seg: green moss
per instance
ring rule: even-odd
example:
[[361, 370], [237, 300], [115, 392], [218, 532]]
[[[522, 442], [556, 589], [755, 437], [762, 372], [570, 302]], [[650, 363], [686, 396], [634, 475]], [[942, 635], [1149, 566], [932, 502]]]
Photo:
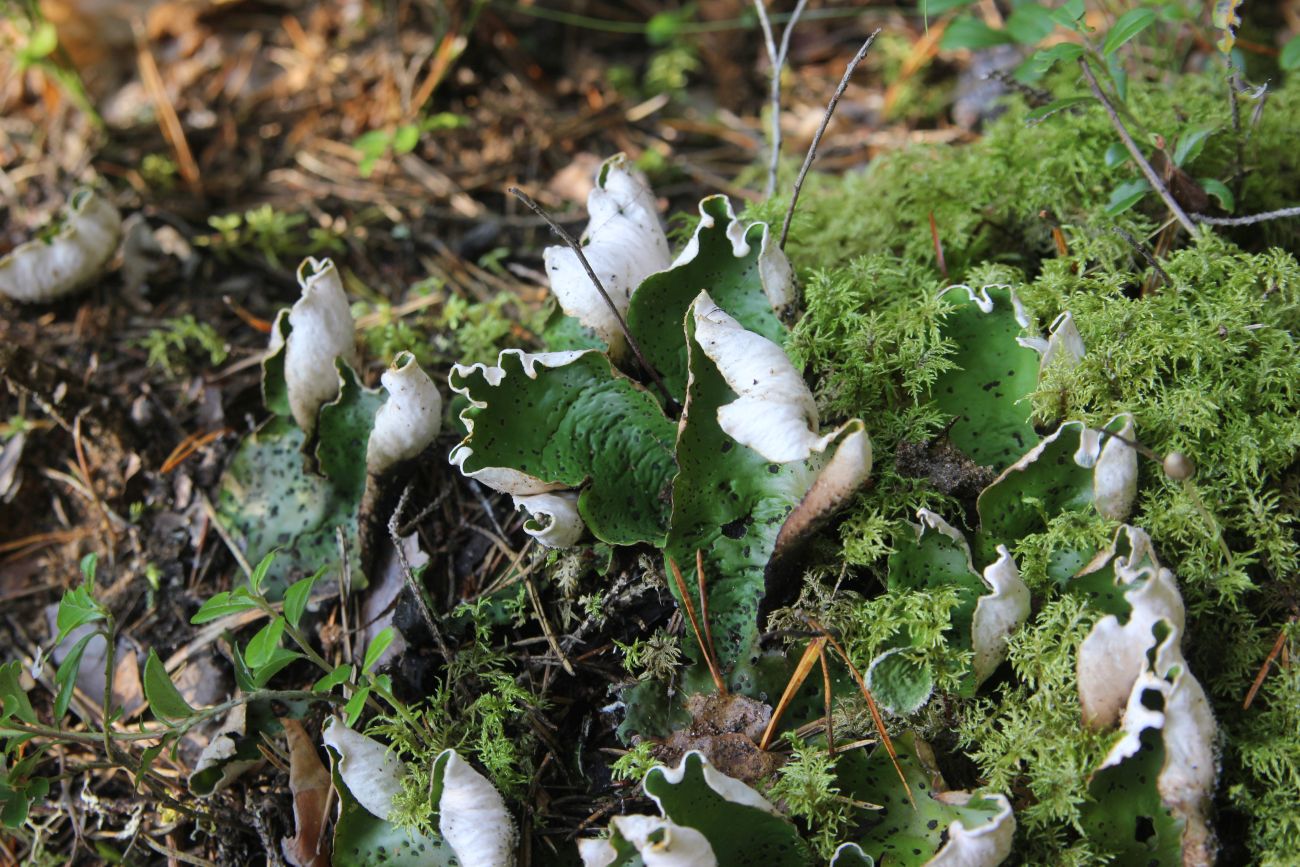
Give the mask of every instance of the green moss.
[[1050, 370], [1034, 402], [1040, 419], [1064, 416], [1100, 423], [1119, 411], [1133, 411], [1139, 438], [1158, 454], [1181, 450], [1199, 469], [1191, 482], [1180, 484], [1164, 478], [1158, 467], [1147, 464], [1135, 522], [1148, 530], [1177, 570], [1193, 615], [1236, 610], [1269, 581], [1294, 574], [1300, 565], [1300, 549], [1293, 532], [1294, 515], [1280, 510], [1281, 478], [1300, 448], [1300, 357], [1294, 336], [1300, 323], [1300, 264], [1281, 250], [1251, 256], [1212, 236], [1171, 256], [1164, 266], [1177, 285], [1136, 302], [1129, 296], [1137, 288], [1136, 275], [1111, 272], [1072, 274], [1066, 262], [1051, 262], [1037, 281], [1021, 288], [1021, 298], [1043, 321], [1068, 308], [1073, 313], [1089, 352], [1077, 368]]
[[808, 628], [804, 616], [812, 616], [823, 626], [838, 636], [842, 646], [862, 671], [882, 652], [896, 646], [908, 646], [910, 658], [929, 669], [937, 690], [957, 692], [974, 656], [969, 650], [963, 650], [948, 641], [954, 612], [963, 602], [956, 587], [892, 592], [868, 598], [855, 591], [843, 589], [827, 575], [810, 575], [799, 599], [792, 607], [772, 612], [769, 625], [772, 630], [800, 630]]
[[824, 416], [833, 418], [860, 417], [869, 420], [875, 463], [873, 488], [852, 510], [842, 532], [845, 559], [856, 566], [869, 564], [891, 551], [890, 539], [899, 521], [914, 517], [919, 507], [950, 514], [956, 501], [917, 479], [901, 477], [895, 470], [892, 456], [900, 442], [923, 442], [941, 429], [946, 420], [938, 410], [918, 402], [940, 374], [950, 367], [946, 359], [949, 349], [940, 345], [938, 324], [946, 305], [937, 299], [938, 277], [928, 274], [922, 266], [879, 255], [858, 259], [843, 268], [811, 272], [804, 286], [807, 309], [788, 340], [788, 350], [796, 363], [813, 373], [819, 407]]
[[1087, 863], [1091, 849], [1070, 830], [1080, 831], [1089, 774], [1105, 755], [1108, 737], [1087, 731], [1080, 726], [1075, 671], [1076, 650], [1097, 617], [1084, 601], [1062, 596], [1045, 605], [1033, 621], [1013, 636], [1009, 643], [1009, 660], [1018, 682], [1004, 687], [997, 697], [970, 702], [962, 711], [958, 732], [961, 743], [979, 767], [985, 784], [995, 790], [1020, 794], [1016, 805], [1021, 855], [1027, 861], [1045, 863]]
[[791, 745], [791, 759], [778, 770], [776, 780], [765, 793], [768, 798], [781, 805], [788, 814], [805, 823], [809, 830], [807, 838], [823, 859], [829, 859], [838, 845], [846, 839], [849, 830], [851, 806], [841, 795], [836, 773], [836, 758], [823, 746], [806, 743], [793, 733], [787, 733], [785, 737]]
[[[1131, 162], [1106, 168], [1104, 153], [1118, 138], [1103, 111], [1095, 105], [1061, 112], [1034, 126], [1025, 124], [1026, 107], [1018, 101], [976, 142], [967, 146], [914, 146], [876, 158], [864, 172], [838, 177], [812, 175], [806, 182], [787, 250], [798, 265], [809, 269], [842, 267], [850, 255], [889, 254], [939, 277], [929, 220], [933, 213], [951, 278], [968, 281], [970, 268], [986, 260], [1011, 264], [1031, 272], [1055, 252], [1048, 215], [1064, 227], [1072, 251], [1112, 265], [1132, 263], [1132, 248], [1112, 231], [1117, 224], [1141, 239], [1157, 228], [1164, 212], [1153, 195], [1117, 219], [1104, 214], [1112, 189], [1139, 176]], [[1206, 124], [1219, 128], [1187, 170], [1193, 175], [1231, 182], [1234, 153], [1230, 114], [1223, 84], [1212, 77], [1184, 76], [1172, 84], [1132, 88], [1129, 110], [1146, 124], [1146, 130], [1171, 141], [1188, 126]], [[1300, 187], [1300, 155], [1294, 147], [1294, 118], [1300, 109], [1300, 81], [1291, 80], [1273, 93], [1245, 147], [1246, 174], [1237, 200], [1239, 211], [1262, 211], [1293, 205], [1293, 192]], [[1300, 223], [1283, 220], [1227, 233], [1242, 246], [1295, 245], [1300, 238]], [[789, 200], [783, 197], [755, 208], [755, 216], [779, 222]], [[1057, 77], [1059, 94], [1085, 92], [1076, 72]]]
[[[1274, 667], [1250, 708], [1220, 722], [1226, 723], [1230, 749], [1225, 757], [1226, 797], [1232, 806], [1250, 819], [1246, 843], [1260, 865], [1279, 865], [1293, 863], [1300, 840], [1300, 814], [1295, 807], [1300, 801], [1300, 740], [1295, 735], [1300, 729], [1300, 665], [1295, 664], [1295, 653], [1300, 647], [1300, 625], [1291, 622], [1286, 628], [1291, 664], [1285, 668]], [[1250, 639], [1241, 643], [1258, 650], [1272, 643], [1272, 631], [1251, 630]], [[1251, 661], [1261, 660], [1265, 649]]]
[[[1040, 331], [1064, 310], [1071, 310], [1088, 350], [1081, 365], [1048, 370], [1031, 399], [1040, 434], [1076, 417], [1098, 426], [1120, 411], [1134, 413], [1138, 439], [1158, 455], [1181, 450], [1198, 468], [1189, 482], [1171, 481], [1156, 462], [1143, 460], [1133, 522], [1150, 532], [1163, 563], [1175, 571], [1189, 612], [1184, 653], [1210, 695], [1220, 727], [1223, 773], [1216, 796], [1226, 854], [1250, 863], [1290, 864], [1300, 844], [1295, 804], [1300, 802], [1300, 678], [1295, 667], [1273, 671], [1249, 711], [1241, 702], [1300, 593], [1300, 345], [1299, 220], [1219, 232], [1160, 255], [1169, 286], [1113, 230], [1119, 224], [1154, 246], [1162, 210], [1153, 198], [1116, 219], [1103, 213], [1112, 188], [1133, 176], [1130, 165], [1106, 169], [1102, 153], [1116, 139], [1099, 109], [1061, 114], [1034, 128], [1023, 125], [1024, 108], [1014, 107], [979, 143], [961, 147], [917, 148], [880, 158], [863, 174], [809, 181], [788, 249], [800, 272], [805, 311], [788, 345], [811, 379], [826, 422], [855, 415], [868, 419], [876, 457], [872, 486], [858, 498], [839, 527], [842, 550], [795, 606], [840, 631], [855, 660], [864, 664], [902, 630], [941, 633], [949, 613], [934, 594], [883, 594], [885, 563], [895, 533], [924, 505], [966, 530], [974, 526], [968, 497], [902, 474], [895, 456], [900, 443], [928, 441], [949, 421], [924, 399], [929, 385], [948, 367], [952, 349], [939, 338], [941, 279], [930, 235], [929, 214], [935, 215], [953, 281], [1012, 284]], [[1010, 677], [995, 677], [974, 701], [947, 696], [965, 753], [979, 767], [980, 784], [1012, 794], [1020, 824], [1015, 857], [1030, 863], [1094, 863], [1106, 853], [1081, 830], [1088, 775], [1105, 752], [1106, 738], [1081, 730], [1074, 670], [1075, 648], [1099, 613], [1066, 596], [1048, 573], [1049, 556], [1066, 548], [1085, 555], [1104, 546], [1116, 526], [1090, 513], [1060, 515], [1013, 550], [1037, 612], [1011, 639]], [[1215, 81], [1188, 79], [1169, 89], [1134, 88], [1133, 111], [1169, 139], [1194, 120], [1223, 126], [1192, 165], [1192, 174], [1229, 180], [1234, 156], [1226, 105]], [[1289, 206], [1300, 176], [1288, 121], [1299, 110], [1300, 86], [1289, 83], [1273, 95], [1247, 145], [1241, 211]], [[959, 663], [940, 638], [925, 651], [937, 672]], [[1069, 255], [1058, 257], [1044, 208], [1062, 225]], [[755, 215], [779, 219], [784, 201], [756, 207]], [[1291, 626], [1289, 652], [1294, 655], [1300, 632]]]
[[1053, 562], [1060, 562], [1061, 552], [1078, 552], [1078, 557], [1071, 562], [1076, 570], [1095, 552], [1103, 549], [1114, 539], [1116, 523], [1106, 520], [1091, 511], [1067, 511], [1049, 520], [1045, 531], [1028, 536], [1015, 545], [1013, 553], [1022, 578], [1035, 596], [1049, 595], [1060, 588], [1056, 579], [1048, 573]]

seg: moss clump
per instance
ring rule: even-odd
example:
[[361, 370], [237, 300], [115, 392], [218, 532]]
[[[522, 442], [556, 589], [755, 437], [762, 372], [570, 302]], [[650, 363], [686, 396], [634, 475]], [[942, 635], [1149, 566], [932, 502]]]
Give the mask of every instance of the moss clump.
[[[1112, 230], [1118, 223], [1143, 238], [1155, 231], [1159, 205], [1154, 199], [1115, 219], [1104, 213], [1110, 190], [1132, 174], [1131, 167], [1104, 168], [1103, 153], [1116, 137], [1100, 110], [1064, 113], [1034, 128], [1023, 125], [1024, 108], [1015, 106], [980, 142], [966, 147], [913, 149], [881, 159], [861, 176], [817, 180], [807, 187], [789, 249], [801, 275], [806, 310], [790, 341], [791, 352], [807, 368], [826, 418], [869, 417], [877, 458], [873, 487], [861, 495], [841, 526], [840, 561], [822, 566], [848, 594], [806, 593], [800, 604], [844, 630], [888, 634], [928, 622], [914, 607], [879, 601], [891, 539], [923, 506], [973, 530], [970, 499], [899, 472], [898, 445], [929, 439], [948, 422], [925, 398], [952, 353], [937, 330], [944, 310], [928, 222], [933, 211], [953, 276], [971, 284], [1010, 283], [1042, 330], [1060, 311], [1071, 310], [1088, 350], [1079, 367], [1050, 369], [1031, 398], [1041, 432], [1068, 418], [1099, 424], [1121, 411], [1134, 413], [1138, 438], [1158, 454], [1181, 450], [1198, 469], [1188, 482], [1169, 480], [1156, 462], [1143, 462], [1134, 523], [1150, 532], [1163, 563], [1176, 572], [1189, 612], [1184, 652], [1215, 703], [1223, 752], [1217, 803], [1225, 852], [1248, 863], [1291, 864], [1300, 842], [1295, 804], [1300, 802], [1300, 681], [1295, 668], [1273, 671], [1249, 710], [1240, 707], [1252, 680], [1299, 597], [1300, 425], [1300, 236], [1294, 222], [1202, 237], [1163, 257], [1168, 286]], [[1095, 863], [1106, 847], [1086, 836], [1079, 818], [1088, 801], [1087, 778], [1108, 744], [1079, 725], [1074, 650], [1099, 612], [1063, 594], [1045, 570], [1048, 553], [1063, 546], [1097, 549], [1113, 534], [1115, 525], [1092, 515], [1066, 514], [1017, 544], [1014, 554], [1034, 595], [1035, 613], [1012, 640], [1010, 677], [995, 677], [976, 699], [944, 701], [981, 784], [1013, 794], [1021, 827], [1016, 856], [1033, 863]], [[1300, 187], [1300, 172], [1285, 128], [1300, 98], [1300, 87], [1289, 85], [1274, 95], [1246, 148], [1248, 170], [1239, 200], [1251, 212], [1294, 203], [1278, 198]], [[1174, 134], [1192, 119], [1231, 127], [1216, 82], [1188, 78], [1169, 90], [1134, 90], [1134, 108], [1154, 130]], [[1230, 131], [1215, 135], [1193, 167], [1193, 174], [1228, 179], [1235, 149]], [[1063, 225], [1069, 254], [1058, 258], [1044, 208]], [[1291, 625], [1287, 640], [1294, 655], [1300, 630]]]
[[[1107, 168], [1104, 154], [1118, 139], [1102, 109], [1096, 105], [1063, 111], [1036, 125], [1026, 125], [1027, 106], [1015, 101], [979, 141], [968, 145], [913, 147], [877, 158], [865, 171], [840, 177], [811, 176], [805, 186], [787, 250], [796, 264], [806, 268], [839, 268], [849, 255], [889, 254], [939, 276], [929, 221], [934, 216], [951, 278], [969, 282], [969, 270], [984, 262], [1003, 262], [1034, 273], [1043, 259], [1055, 255], [1051, 220], [1064, 227], [1071, 250], [1115, 266], [1131, 265], [1132, 249], [1112, 229], [1120, 225], [1139, 238], [1149, 236], [1162, 222], [1164, 211], [1152, 193], [1137, 207], [1115, 218], [1104, 213], [1113, 188], [1140, 176], [1131, 161]], [[1184, 130], [1201, 124], [1217, 128], [1198, 157], [1185, 167], [1193, 176], [1219, 179], [1232, 186], [1236, 150], [1224, 83], [1207, 76], [1182, 76], [1170, 85], [1131, 87], [1131, 115], [1142, 119], [1148, 132], [1172, 141]], [[1300, 82], [1293, 78], [1272, 94], [1245, 146], [1245, 172], [1237, 195], [1238, 211], [1263, 211], [1295, 204], [1290, 197], [1300, 186], [1300, 156], [1294, 146], [1294, 118], [1300, 109]], [[1300, 244], [1300, 227], [1295, 220], [1233, 230], [1226, 235], [1248, 249]], [[779, 223], [788, 201], [780, 198], [757, 208], [754, 215]], [[1075, 71], [1056, 78], [1058, 95], [1086, 92]]]
[[963, 707], [959, 723], [959, 742], [979, 766], [986, 784], [993, 790], [1020, 793], [1016, 804], [1021, 856], [1025, 862], [1051, 864], [1095, 864], [1105, 851], [1080, 835], [1090, 773], [1106, 754], [1106, 737], [1080, 727], [1075, 676], [1076, 649], [1094, 623], [1097, 615], [1080, 599], [1067, 596], [1053, 599], [1009, 641], [1009, 660], [1017, 682], [1006, 686], [992, 698], [977, 699]]
[[899, 443], [925, 441], [947, 422], [939, 411], [921, 400], [941, 373], [949, 368], [946, 348], [939, 345], [938, 323], [947, 305], [937, 299], [939, 279], [926, 273], [924, 266], [884, 256], [870, 256], [855, 261], [844, 268], [812, 273], [806, 283], [807, 310], [788, 342], [788, 350], [797, 365], [804, 365], [816, 374], [818, 400], [824, 414], [837, 417], [871, 418], [871, 437], [877, 458], [873, 488], [852, 510], [843, 534], [845, 560], [855, 565], [869, 564], [890, 551], [890, 538], [900, 520], [914, 517], [919, 507], [949, 514], [956, 501], [920, 480], [899, 475], [892, 461], [879, 456], [893, 454]]

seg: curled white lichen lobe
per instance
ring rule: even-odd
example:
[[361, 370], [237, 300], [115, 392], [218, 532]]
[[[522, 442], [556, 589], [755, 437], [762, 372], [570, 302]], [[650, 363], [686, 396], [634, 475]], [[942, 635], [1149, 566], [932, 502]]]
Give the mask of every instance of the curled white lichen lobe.
[[[297, 425], [305, 431], [313, 431], [320, 406], [338, 396], [339, 377], [335, 364], [337, 358], [355, 366], [354, 324], [337, 268], [330, 259], [318, 260], [309, 257], [299, 266], [298, 279], [303, 293], [288, 314], [291, 330], [285, 344], [284, 376], [291, 411]], [[274, 351], [282, 339], [277, 328], [273, 333], [271, 347]]]
[[622, 354], [626, 345], [618, 317], [626, 315], [632, 293], [646, 277], [669, 266], [671, 261], [667, 239], [659, 222], [654, 196], [642, 174], [629, 165], [626, 156], [620, 154], [605, 162], [588, 197], [589, 223], [582, 237], [583, 252], [617, 312], [617, 316], [594, 285], [575, 251], [561, 244], [544, 250], [545, 267], [552, 291], [564, 312], [592, 330], [607, 343], [614, 355]]
[[574, 491], [561, 491], [553, 493], [542, 493], [530, 495], [513, 495], [515, 508], [528, 510], [530, 517], [524, 524], [523, 529], [540, 543], [551, 548], [566, 548], [574, 546], [585, 532], [586, 526], [578, 510], [578, 494]]
[[459, 863], [465, 867], [508, 867], [515, 862], [516, 827], [502, 797], [490, 781], [461, 758], [455, 750], [445, 750], [434, 763], [442, 768], [442, 789], [438, 805], [440, 834], [451, 846]]
[[53, 301], [86, 285], [96, 277], [116, 251], [121, 236], [122, 218], [116, 207], [98, 192], [86, 189], [73, 194], [61, 217], [62, 226], [48, 239], [37, 238], [20, 245], [0, 261], [0, 294], [23, 303], [44, 303]]
[[433, 441], [441, 430], [442, 400], [436, 386], [410, 353], [400, 353], [390, 368], [381, 375], [381, 382], [389, 396], [377, 412], [367, 447], [367, 469], [372, 474], [381, 474], [399, 462], [415, 457]]

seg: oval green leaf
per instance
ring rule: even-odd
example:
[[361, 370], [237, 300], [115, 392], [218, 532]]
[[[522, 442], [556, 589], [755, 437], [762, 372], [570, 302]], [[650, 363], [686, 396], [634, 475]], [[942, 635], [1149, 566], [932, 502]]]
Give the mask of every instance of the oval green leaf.
[[978, 50], [1011, 43], [1015, 40], [1008, 33], [994, 29], [980, 19], [970, 16], [963, 16], [954, 20], [945, 31], [939, 47], [943, 50], [952, 50], [967, 49]]
[[257, 607], [257, 602], [250, 596], [244, 588], [240, 587], [233, 591], [217, 593], [205, 602], [191, 618], [191, 624], [198, 625], [213, 621]]
[[391, 644], [394, 638], [394, 631], [392, 627], [386, 627], [377, 634], [366, 649], [363, 665], [363, 671], [369, 672], [378, 661], [384, 652]]
[[1231, 190], [1219, 180], [1212, 178], [1200, 178], [1199, 182], [1204, 190], [1210, 195], [1216, 198], [1224, 211], [1231, 213], [1235, 208], [1235, 198]]
[[279, 648], [281, 639], [286, 625], [284, 617], [277, 617], [259, 630], [249, 642], [245, 651], [245, 659], [249, 668], [255, 671], [270, 661], [275, 650]]
[[1052, 32], [1056, 26], [1049, 10], [1041, 6], [1031, 3], [1016, 9], [1006, 21], [1005, 30], [1016, 42], [1025, 45], [1035, 45]]
[[1152, 189], [1149, 184], [1144, 178], [1140, 178], [1122, 184], [1113, 191], [1106, 208], [1106, 214], [1116, 216], [1130, 209]]
[[1072, 43], [1061, 43], [1047, 49], [1039, 51], [1032, 55], [1029, 61], [1030, 68], [1038, 75], [1044, 75], [1059, 62], [1066, 62], [1076, 60], [1084, 54], [1082, 46]]
[[1120, 17], [1108, 33], [1103, 45], [1103, 54], [1109, 56], [1150, 26], [1156, 19], [1156, 12], [1148, 8], [1140, 8], [1130, 10]]
[[58, 668], [54, 679], [59, 687], [54, 707], [54, 719], [59, 720], [67, 712], [76, 682], [81, 660], [90, 640], [100, 635], [100, 632], [91, 632], [78, 640]]
[[155, 717], [164, 722], [188, 718], [196, 712], [184, 699], [172, 681], [156, 651], [150, 650], [144, 667], [143, 678], [143, 688], [151, 710]]
[[1300, 68], [1300, 35], [1291, 38], [1282, 49], [1279, 58], [1279, 66], [1285, 71], [1292, 71]]
[[297, 629], [304, 612], [314, 585], [325, 570], [321, 569], [314, 574], [295, 583], [286, 590], [284, 598], [284, 617], [290, 625]]

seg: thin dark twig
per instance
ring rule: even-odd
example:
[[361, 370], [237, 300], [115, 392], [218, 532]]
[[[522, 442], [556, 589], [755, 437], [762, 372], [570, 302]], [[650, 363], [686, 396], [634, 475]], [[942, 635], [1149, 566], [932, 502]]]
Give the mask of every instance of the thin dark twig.
[[648, 362], [630, 331], [625, 319], [599, 279], [576, 239], [547, 213], [543, 208], [518, 188], [511, 187], [507, 190], [546, 222], [552, 230], [577, 256], [588, 276], [614, 316], [629, 345], [642, 368], [651, 378], [669, 408], [674, 406], [675, 402], [667, 390], [658, 373]]
[[1169, 287], [1174, 288], [1174, 283], [1168, 274], [1164, 270], [1150, 250], [1128, 231], [1119, 226], [1114, 226], [1115, 232], [1125, 239], [1145, 260], [1165, 283]]
[[1228, 79], [1231, 117], [1234, 132], [1239, 135], [1242, 133], [1239, 99], [1238, 94], [1244, 88], [1234, 65], [1230, 64]]
[[1300, 206], [1238, 217], [1217, 217], [1201, 214], [1195, 214], [1190, 218], [1199, 223], [1220, 226], [1234, 226], [1251, 225], [1272, 220], [1289, 218], [1300, 217]]
[[1135, 143], [1109, 99], [1103, 91], [1090, 67], [1086, 58], [1080, 58], [1079, 64], [1085, 78], [1094, 95], [1103, 106], [1122, 141], [1150, 184], [1157, 192], [1186, 231], [1194, 237], [1196, 233], [1195, 225], [1174, 198]]
[[688, 590], [679, 568], [673, 559], [669, 556], [668, 561], [681, 598], [682, 605], [685, 609], [703, 657], [714, 682], [718, 695], [727, 695], [728, 691], [723, 677], [702, 629]]
[[416, 579], [405, 553], [402, 537], [399, 533], [401, 517], [406, 508], [414, 483], [410, 482], [404, 488], [395, 509], [390, 517], [387, 528], [398, 559], [399, 567], [408, 590], [412, 595], [423, 620], [445, 661], [450, 663], [453, 656], [429, 605], [424, 590]]
[[399, 534], [403, 536], [409, 535], [412, 530], [442, 504], [446, 500], [450, 493], [450, 489], [445, 489], [438, 494], [434, 500], [409, 519], [398, 528]]
[[335, 529], [341, 567], [337, 574], [339, 588], [339, 610], [342, 623], [342, 630], [345, 658], [355, 661], [350, 623], [348, 602], [351, 596], [352, 577], [351, 570], [351, 563], [348, 553], [346, 536], [343, 525], [339, 524]]
[[877, 35], [881, 32], [878, 28], [867, 39], [854, 57], [848, 64], [841, 80], [828, 104], [826, 112], [814, 136], [794, 185], [791, 201], [785, 216], [778, 246], [783, 250], [786, 243], [791, 223], [804, 180], [816, 156], [819, 143], [832, 117], [839, 100], [846, 89], [856, 67], [865, 56]]
[[778, 181], [779, 163], [782, 141], [782, 133], [780, 123], [781, 101], [781, 74], [787, 60], [792, 33], [807, 4], [807, 0], [799, 0], [783, 30], [779, 49], [776, 44], [764, 0], [753, 0], [757, 10], [771, 67], [770, 93], [769, 97], [771, 116], [771, 149], [768, 179], [765, 195], [768, 199], [774, 194]]
[[[1273, 663], [1281, 653], [1286, 641], [1287, 635], [1286, 625], [1284, 624], [1256, 676], [1243, 702], [1242, 709], [1248, 710], [1267, 676]], [[1297, 618], [1294, 614], [1287, 623], [1295, 623]]]
[[772, 114], [770, 144], [771, 151], [767, 184], [764, 195], [769, 198], [773, 195], [776, 185], [781, 143], [780, 114], [780, 69], [778, 65], [778, 50], [764, 0], [753, 0], [757, 12], [771, 71], [769, 102]]
[[793, 31], [801, 16], [807, 4], [807, 0], [799, 0], [789, 18], [783, 31], [781, 42], [777, 55], [778, 67], [783, 68], [788, 58], [790, 44]]
[[706, 580], [703, 563], [703, 549], [696, 549], [697, 585], [700, 603], [700, 615], [702, 620], [705, 640], [708, 644], [708, 650], [711, 655], [716, 653], [711, 632], [707, 599]]
[[485, 486], [476, 480], [471, 480], [470, 488], [496, 533], [501, 539], [505, 539], [508, 534], [498, 521], [493, 511], [492, 506], [485, 493]]
[[834, 737], [832, 688], [829, 670], [829, 666], [824, 649], [818, 653], [823, 677], [823, 686], [825, 717], [825, 727], [827, 742], [828, 754], [833, 757], [836, 752]]
[[1239, 100], [1239, 93], [1243, 87], [1235, 65], [1229, 58], [1228, 88], [1231, 118], [1235, 142], [1235, 151], [1232, 177], [1238, 194], [1245, 161], [1244, 150], [1244, 141]]

